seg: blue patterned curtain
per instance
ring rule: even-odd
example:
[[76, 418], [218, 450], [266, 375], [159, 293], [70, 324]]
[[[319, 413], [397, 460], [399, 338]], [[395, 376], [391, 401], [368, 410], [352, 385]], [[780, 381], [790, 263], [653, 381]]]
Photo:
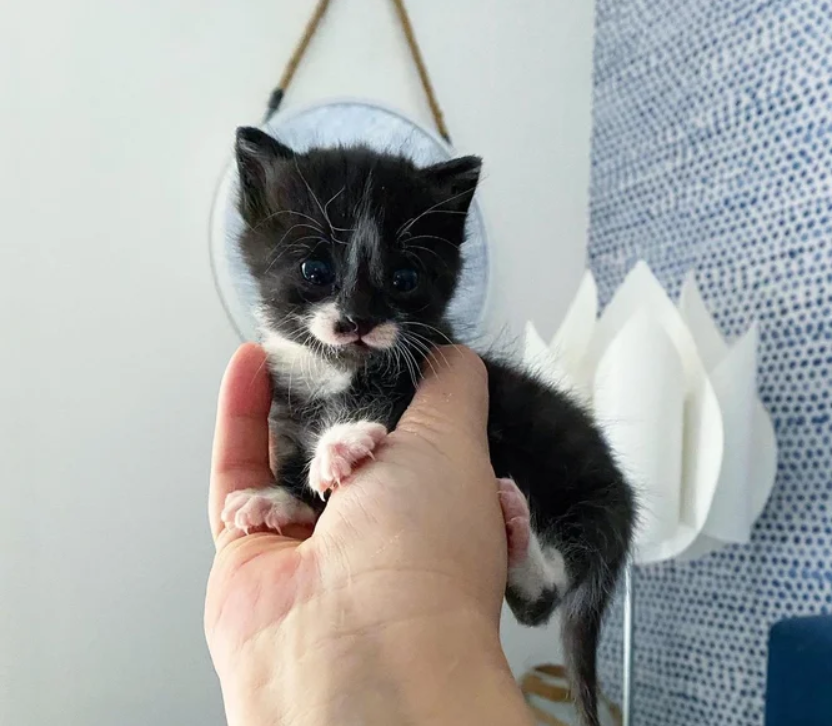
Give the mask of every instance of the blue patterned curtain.
[[[639, 726], [759, 726], [763, 721], [767, 632], [773, 622], [791, 615], [832, 612], [832, 400], [832, 147], [832, 2], [809, 0], [597, 0], [590, 260], [605, 302], [637, 259], [644, 258], [674, 297], [687, 270], [694, 267], [706, 301], [726, 337], [738, 336], [755, 318], [761, 325], [759, 384], [763, 401], [773, 414], [780, 452], [778, 482], [749, 546], [732, 547], [688, 565], [669, 563], [637, 571], [636, 700]], [[612, 695], [620, 682], [620, 609], [611, 615], [601, 653], [603, 677]]]

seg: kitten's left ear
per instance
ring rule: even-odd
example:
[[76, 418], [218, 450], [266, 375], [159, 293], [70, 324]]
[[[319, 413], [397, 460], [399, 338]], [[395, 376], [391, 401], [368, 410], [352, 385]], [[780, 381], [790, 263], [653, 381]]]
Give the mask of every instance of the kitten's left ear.
[[294, 152], [262, 130], [252, 127], [242, 127], [237, 130], [235, 147], [237, 164], [240, 180], [240, 193], [239, 206], [241, 214], [249, 224], [254, 225], [269, 213], [268, 204], [268, 193], [270, 184], [275, 180], [281, 161], [293, 158]]
[[476, 156], [465, 156], [423, 168], [422, 173], [435, 188], [442, 194], [442, 198], [447, 199], [442, 208], [456, 211], [467, 212], [472, 200], [480, 175], [482, 164], [481, 158]]

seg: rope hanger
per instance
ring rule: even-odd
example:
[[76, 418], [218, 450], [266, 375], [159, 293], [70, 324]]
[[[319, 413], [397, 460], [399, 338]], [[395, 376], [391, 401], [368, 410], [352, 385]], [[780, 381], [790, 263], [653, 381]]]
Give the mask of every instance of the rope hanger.
[[[429, 76], [422, 54], [415, 36], [415, 32], [403, 0], [392, 0], [395, 8], [411, 54], [420, 78], [436, 128], [445, 141], [450, 142], [450, 137]], [[271, 94], [266, 115], [266, 120], [272, 117], [278, 109], [303, 57], [325, 14], [332, 0], [319, 0], [285, 68], [278, 85]]]

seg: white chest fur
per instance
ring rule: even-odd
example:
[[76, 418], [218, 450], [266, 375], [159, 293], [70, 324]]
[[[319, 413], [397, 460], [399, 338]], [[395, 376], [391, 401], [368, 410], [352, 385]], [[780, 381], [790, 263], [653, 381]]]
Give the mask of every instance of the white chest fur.
[[262, 344], [267, 353], [270, 367], [273, 373], [292, 395], [297, 395], [307, 398], [326, 398], [345, 391], [351, 383], [352, 374], [333, 365], [305, 346], [289, 340], [264, 326], [262, 330]]

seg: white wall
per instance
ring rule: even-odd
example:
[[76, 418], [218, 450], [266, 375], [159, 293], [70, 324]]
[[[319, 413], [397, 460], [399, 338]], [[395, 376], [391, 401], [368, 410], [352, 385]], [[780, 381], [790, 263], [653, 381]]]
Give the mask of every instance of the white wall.
[[[221, 707], [201, 631], [202, 594], [212, 551], [204, 516], [208, 459], [217, 383], [236, 341], [212, 286], [207, 250], [208, 207], [236, 125], [256, 121], [312, 5], [311, 0], [233, 2], [178, 0], [118, 3], [101, 0], [5, 2], [0, 27], [0, 336], [0, 724], [81, 726], [222, 723]], [[482, 200], [493, 236], [499, 288], [514, 331], [529, 316], [551, 333], [583, 266], [588, 177], [592, 3], [569, 0], [420, 0], [409, 4], [459, 151], [481, 153], [488, 164]], [[387, 0], [336, 1], [286, 104], [346, 94], [376, 97], [428, 122], [429, 116]], [[512, 629], [505, 636], [512, 663], [522, 665], [530, 646]], [[551, 640], [527, 632], [524, 639], [546, 654]]]

